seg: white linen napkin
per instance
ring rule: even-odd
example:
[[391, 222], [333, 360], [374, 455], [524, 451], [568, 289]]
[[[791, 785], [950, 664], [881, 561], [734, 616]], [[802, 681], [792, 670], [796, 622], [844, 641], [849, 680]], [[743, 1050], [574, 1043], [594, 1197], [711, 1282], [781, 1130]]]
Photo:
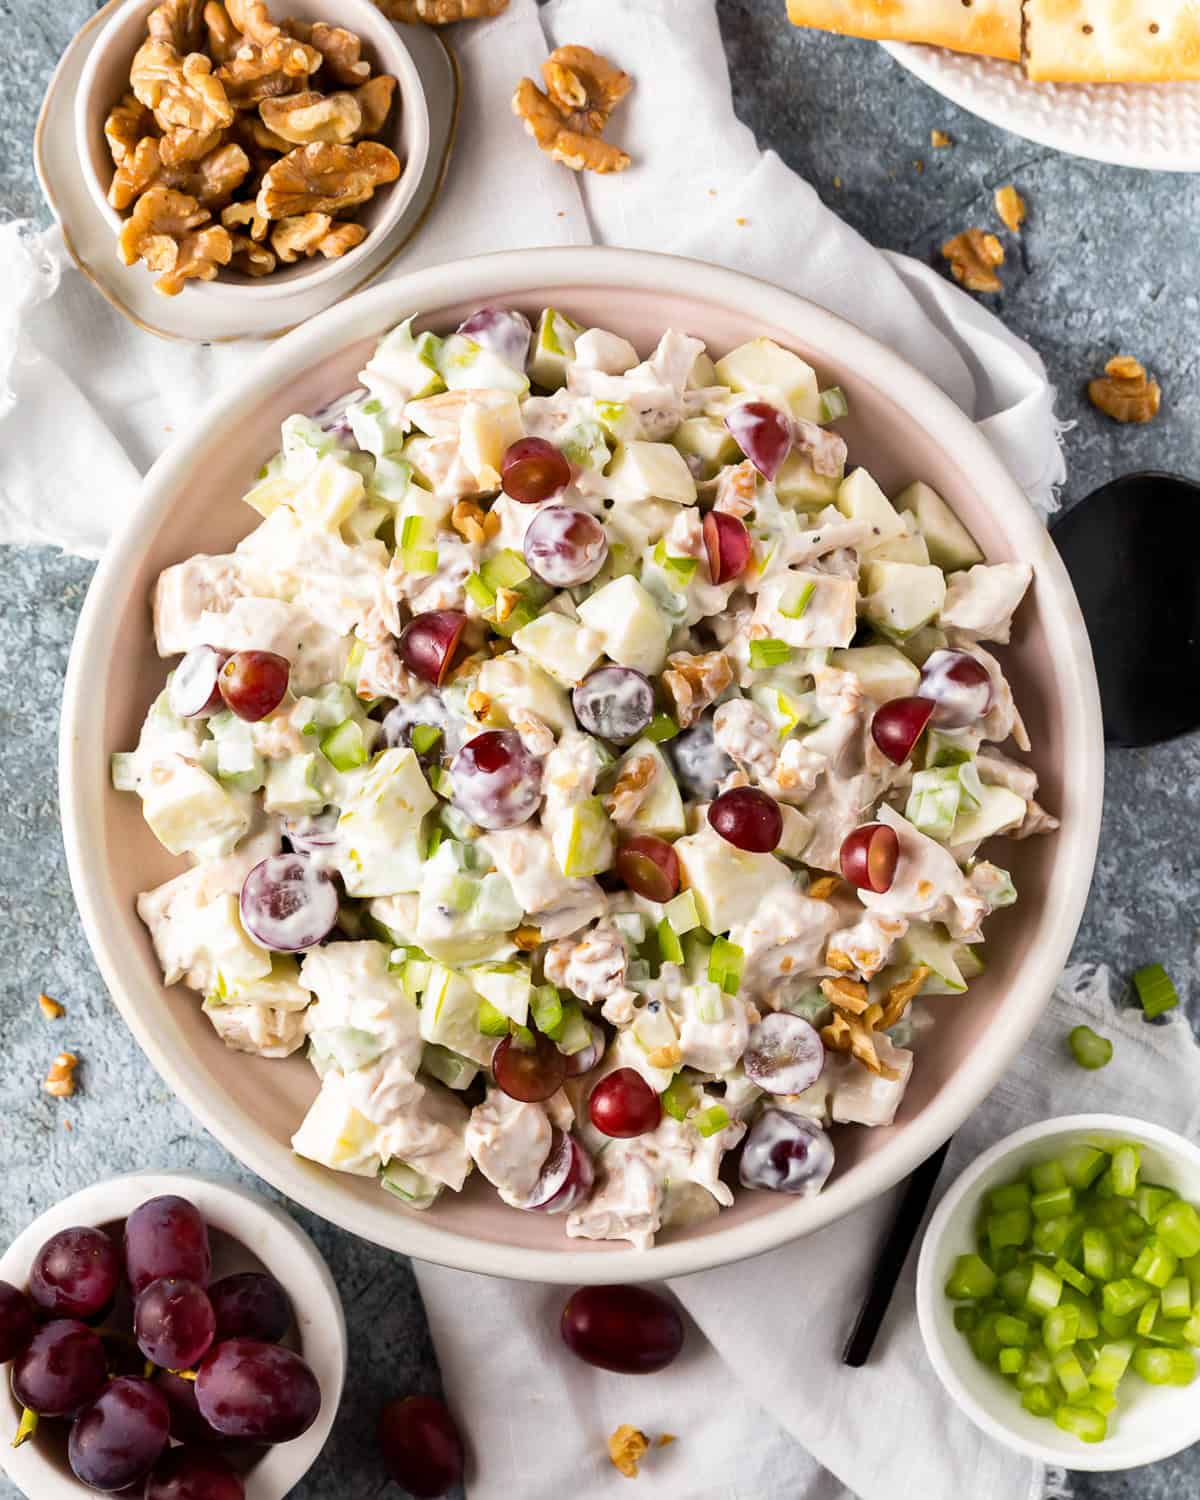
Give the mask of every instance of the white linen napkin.
[[[713, 0], [554, 0], [540, 11], [533, 0], [516, 0], [494, 21], [454, 29], [453, 41], [463, 66], [466, 89], [460, 139], [447, 188], [431, 220], [389, 273], [395, 275], [461, 256], [526, 245], [598, 242], [670, 251], [735, 266], [812, 298], [857, 322], [919, 366], [979, 422], [1015, 476], [1043, 512], [1055, 506], [1054, 488], [1065, 477], [1049, 385], [1040, 358], [967, 295], [912, 259], [877, 252], [838, 218], [772, 153], [763, 153], [735, 117]], [[58, 278], [65, 256], [57, 231], [36, 237], [10, 222], [0, 234], [0, 542], [53, 543], [86, 556], [98, 556], [110, 532], [133, 504], [139, 477], [227, 379], [257, 353], [254, 341], [214, 348], [149, 338], [124, 320], [72, 269]], [[636, 77], [635, 88], [611, 121], [608, 133], [631, 153], [635, 164], [619, 177], [578, 179], [540, 153], [509, 109], [511, 89], [523, 73], [537, 78], [547, 47], [567, 42], [594, 45]]]
[[[568, 1492], [574, 1500], [599, 1500], [624, 1494], [624, 1481], [605, 1456], [607, 1435], [626, 1421], [650, 1434], [672, 1433], [679, 1441], [647, 1455], [644, 1475], [656, 1500], [1051, 1500], [1063, 1492], [1063, 1476], [1001, 1448], [976, 1429], [944, 1393], [924, 1353], [913, 1307], [916, 1249], [909, 1258], [871, 1362], [855, 1371], [838, 1360], [896, 1206], [896, 1192], [815, 1236], [738, 1266], [678, 1279], [670, 1285], [691, 1322], [684, 1354], [656, 1378], [620, 1376], [587, 1367], [564, 1350], [556, 1328], [564, 1291], [485, 1279], [426, 1265], [416, 1267], [449, 1398], [469, 1435], [475, 1461], [468, 1500], [547, 1500]], [[1150, 1026], [1137, 1008], [1114, 1009], [1108, 971], [1081, 965], [1067, 970], [1033, 1037], [995, 1090], [958, 1132], [939, 1184], [942, 1189], [989, 1145], [1020, 1127], [1061, 1113], [1109, 1111], [1147, 1118], [1195, 1139], [1200, 1129], [1200, 1051], [1182, 1014]], [[1083, 1073], [1065, 1045], [1069, 1030], [1084, 1022], [1114, 1041], [1114, 1060], [1100, 1072]]]
[[[514, 0], [501, 18], [454, 32], [467, 86], [462, 131], [451, 178], [435, 214], [391, 274], [475, 253], [532, 244], [609, 243], [674, 252], [740, 268], [823, 303], [891, 345], [940, 385], [978, 423], [1041, 512], [1050, 511], [1064, 473], [1050, 386], [1040, 359], [979, 305], [924, 265], [874, 250], [735, 119], [713, 0], [553, 0], [539, 12], [534, 0]], [[563, 1353], [555, 1328], [562, 1293], [417, 1267], [446, 1383], [480, 1460], [469, 1486], [471, 1500], [541, 1500], [568, 1490], [579, 1500], [620, 1492], [625, 1482], [604, 1458], [605, 1435], [623, 1421], [680, 1438], [652, 1455], [655, 1495], [671, 1500], [960, 1500], [965, 1494], [1017, 1500], [1042, 1493], [1044, 1476], [988, 1443], [948, 1407], [919, 1351], [906, 1279], [879, 1359], [863, 1372], [842, 1370], [836, 1356], [893, 1203], [881, 1202], [806, 1243], [736, 1268], [683, 1280], [674, 1288], [696, 1323], [685, 1356], [663, 1376], [638, 1382], [586, 1368]], [[257, 352], [254, 343], [208, 348], [159, 341], [132, 328], [66, 265], [60, 239], [0, 226], [0, 542], [52, 543], [94, 557], [135, 500], [138, 478], [216, 389]], [[635, 88], [608, 128], [635, 161], [621, 177], [577, 179], [539, 153], [508, 109], [516, 78], [537, 72], [548, 47], [569, 42], [595, 46], [635, 76]], [[958, 1161], [1005, 1129], [1073, 1102], [1059, 1054], [1061, 1034], [1075, 1018], [1060, 999], [1011, 1076], [959, 1137]], [[1184, 1069], [1183, 1049], [1164, 1050], [1178, 1025], [1126, 1045], [1089, 1097], [1144, 1110], [1148, 1099], [1195, 1097], [1196, 1060], [1187, 1055], [1188, 1086], [1148, 1089], [1146, 1067]]]

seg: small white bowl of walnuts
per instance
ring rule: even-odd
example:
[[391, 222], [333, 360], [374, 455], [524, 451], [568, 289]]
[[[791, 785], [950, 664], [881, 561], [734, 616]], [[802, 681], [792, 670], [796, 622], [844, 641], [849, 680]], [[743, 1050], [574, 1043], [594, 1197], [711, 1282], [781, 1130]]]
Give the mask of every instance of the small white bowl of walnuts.
[[86, 65], [76, 100], [75, 125], [81, 167], [93, 197], [114, 228], [114, 253], [128, 266], [142, 261], [160, 293], [174, 297], [186, 288], [209, 299], [282, 299], [324, 283], [336, 296], [353, 286], [364, 257], [396, 227], [417, 190], [429, 151], [429, 118], [419, 74], [398, 32], [368, 0], [128, 0], [109, 17]]

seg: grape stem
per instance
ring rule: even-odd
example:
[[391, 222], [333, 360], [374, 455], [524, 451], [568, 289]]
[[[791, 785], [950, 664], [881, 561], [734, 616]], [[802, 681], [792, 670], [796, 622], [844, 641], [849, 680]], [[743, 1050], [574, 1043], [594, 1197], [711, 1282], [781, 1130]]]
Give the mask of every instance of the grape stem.
[[39, 1419], [37, 1414], [29, 1408], [24, 1408], [18, 1429], [11, 1445], [13, 1449], [17, 1449], [34, 1436], [38, 1427]]
[[189, 1369], [169, 1369], [168, 1373], [186, 1381], [195, 1382], [197, 1378], [197, 1371]]

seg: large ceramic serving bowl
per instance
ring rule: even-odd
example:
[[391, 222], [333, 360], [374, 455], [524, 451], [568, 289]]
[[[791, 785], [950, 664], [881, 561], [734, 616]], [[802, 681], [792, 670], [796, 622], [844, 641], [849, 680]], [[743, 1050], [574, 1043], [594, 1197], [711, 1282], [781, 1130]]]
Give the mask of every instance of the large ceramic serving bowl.
[[[362, 294], [292, 333], [255, 363], [154, 466], [95, 577], [76, 635], [63, 704], [60, 773], [65, 842], [75, 891], [93, 951], [118, 1007], [156, 1068], [203, 1123], [243, 1162], [298, 1201], [349, 1230], [396, 1250], [452, 1266], [511, 1277], [576, 1283], [657, 1278], [740, 1260], [812, 1232], [887, 1190], [944, 1141], [993, 1086], [1034, 1026], [1069, 951], [1087, 892], [1097, 845], [1102, 793], [1102, 732], [1096, 680], [1085, 630], [1069, 581], [1045, 530], [979, 431], [946, 396], [902, 360], [837, 316], [744, 275], [670, 257], [577, 247], [513, 252], [430, 269]], [[938, 1024], [925, 1038], [900, 1116], [892, 1128], [838, 1132], [838, 1171], [819, 1198], [804, 1200], [748, 1191], [714, 1220], [669, 1235], [650, 1252], [565, 1238], [562, 1219], [505, 1208], [481, 1179], [422, 1213], [406, 1210], [370, 1181], [329, 1172], [295, 1157], [288, 1144], [318, 1085], [302, 1055], [281, 1063], [227, 1052], [188, 989], [167, 989], [134, 905], [137, 894], [180, 869], [146, 829], [136, 797], [110, 789], [109, 755], [135, 745], [142, 718], [166, 676], [152, 639], [149, 597], [159, 570], [198, 552], [226, 552], [259, 521], [238, 499], [279, 442], [279, 423], [292, 411], [310, 412], [352, 387], [377, 337], [411, 312], [442, 331], [486, 301], [515, 305], [532, 315], [548, 301], [586, 323], [613, 328], [647, 351], [666, 327], [688, 330], [722, 353], [751, 336], [768, 335], [795, 349], [848, 395], [851, 415], [841, 423], [853, 462], [868, 465], [888, 493], [919, 477], [944, 494], [992, 560], [1027, 559], [1037, 576], [1005, 657], [1031, 735], [1044, 803], [1063, 819], [1056, 836], [1003, 845], [1000, 859], [1013, 870], [1022, 900], [989, 922], [986, 970], [964, 999], [934, 999]]]

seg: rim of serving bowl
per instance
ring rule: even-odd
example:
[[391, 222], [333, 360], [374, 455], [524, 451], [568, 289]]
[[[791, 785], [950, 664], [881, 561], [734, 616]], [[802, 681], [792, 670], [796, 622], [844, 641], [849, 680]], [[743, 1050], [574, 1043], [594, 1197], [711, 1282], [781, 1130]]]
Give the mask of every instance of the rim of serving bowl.
[[[211, 1227], [240, 1242], [268, 1268], [289, 1294], [304, 1356], [321, 1384], [322, 1406], [315, 1423], [297, 1440], [269, 1448], [245, 1476], [246, 1500], [283, 1500], [310, 1470], [328, 1441], [341, 1401], [345, 1381], [348, 1347], [343, 1306], [330, 1270], [311, 1238], [280, 1208], [250, 1188], [223, 1174], [170, 1169], [130, 1172], [89, 1185], [52, 1205], [25, 1227], [0, 1258], [0, 1278], [24, 1288], [34, 1258], [46, 1238], [76, 1224], [98, 1225], [124, 1218], [148, 1198], [175, 1193], [193, 1200]], [[0, 1441], [0, 1465], [19, 1489], [36, 1500], [83, 1500], [87, 1487], [50, 1461], [35, 1439], [14, 1450]], [[6, 1379], [0, 1383], [0, 1416], [15, 1426], [20, 1411]]]
[[1160, 1441], [1123, 1443], [1119, 1430], [1097, 1445], [1074, 1442], [1063, 1432], [1060, 1442], [1040, 1444], [1026, 1438], [979, 1401], [958, 1374], [947, 1354], [941, 1306], [946, 1300], [936, 1267], [938, 1249], [957, 1211], [991, 1169], [1033, 1146], [1072, 1136], [1104, 1135], [1135, 1140], [1154, 1146], [1170, 1157], [1186, 1159], [1200, 1175], [1200, 1146], [1168, 1128], [1135, 1117], [1106, 1113], [1092, 1113], [1056, 1117], [1031, 1124], [1001, 1139], [962, 1170], [940, 1201], [924, 1233], [916, 1274], [916, 1302], [918, 1322], [925, 1350], [941, 1385], [978, 1428], [1003, 1445], [1041, 1463], [1088, 1472], [1110, 1472], [1139, 1467], [1168, 1457], [1200, 1440], [1200, 1402], [1192, 1401], [1194, 1416], [1190, 1427], [1178, 1428], [1163, 1422]]
[[[115, 1003], [155, 1067], [199, 1120], [247, 1166], [304, 1206], [353, 1232], [397, 1251], [458, 1269], [552, 1283], [638, 1282], [695, 1272], [762, 1254], [831, 1223], [895, 1185], [947, 1139], [997, 1081], [1029, 1034], [1062, 970], [1086, 900], [1099, 837], [1103, 747], [1098, 690], [1086, 630], [1066, 571], [1041, 521], [978, 428], [933, 382], [868, 334], [818, 305], [740, 272], [672, 256], [602, 247], [563, 247], [503, 252], [421, 270], [359, 294], [292, 332], [266, 352], [205, 409], [193, 427], [158, 460], [144, 480], [139, 501], [117, 530], [95, 575], [79, 622], [65, 683], [60, 736], [60, 792], [68, 866], [85, 931]], [[1047, 630], [1064, 666], [1064, 817], [1060, 843], [1065, 896], [1056, 909], [1053, 938], [1025, 957], [1026, 969], [989, 1029], [987, 1055], [953, 1074], [918, 1116], [898, 1129], [886, 1152], [873, 1154], [814, 1198], [794, 1201], [758, 1218], [699, 1238], [603, 1253], [571, 1246], [549, 1251], [476, 1240], [439, 1227], [434, 1216], [397, 1213], [384, 1230], [376, 1214], [349, 1200], [262, 1129], [247, 1111], [209, 1100], [147, 1019], [164, 993], [127, 971], [123, 953], [110, 937], [120, 921], [111, 891], [92, 872], [94, 850], [103, 846], [102, 813], [107, 773], [96, 757], [108, 669], [123, 578], [135, 565], [145, 535], [175, 500], [197, 441], [241, 419], [248, 393], [288, 381], [332, 350], [380, 334], [416, 309], [527, 292], [545, 295], [581, 283], [655, 293], [670, 288], [829, 348], [834, 347], [877, 388], [905, 391], [904, 410], [953, 452], [989, 506], [1001, 509], [1018, 554], [1033, 562], [1048, 599]]]
[[[357, 271], [363, 259], [391, 235], [419, 187], [430, 149], [430, 123], [423, 82], [398, 29], [368, 0], [336, 0], [351, 13], [337, 16], [338, 24], [350, 26], [370, 45], [383, 70], [397, 78], [398, 84], [392, 119], [413, 133], [399, 179], [383, 187], [379, 219], [361, 243], [339, 258], [311, 257], [290, 274], [240, 280], [193, 281], [183, 290], [210, 298], [245, 300], [251, 294], [259, 301], [279, 301], [302, 292], [307, 293]], [[98, 110], [108, 108], [97, 97], [99, 72], [125, 26], [137, 15], [148, 15], [160, 0], [125, 0], [103, 22], [83, 68], [74, 105], [74, 128], [81, 173], [93, 202], [118, 235], [126, 219], [107, 202], [107, 187], [97, 173], [91, 147], [92, 133]], [[397, 144], [391, 136], [385, 144]]]

